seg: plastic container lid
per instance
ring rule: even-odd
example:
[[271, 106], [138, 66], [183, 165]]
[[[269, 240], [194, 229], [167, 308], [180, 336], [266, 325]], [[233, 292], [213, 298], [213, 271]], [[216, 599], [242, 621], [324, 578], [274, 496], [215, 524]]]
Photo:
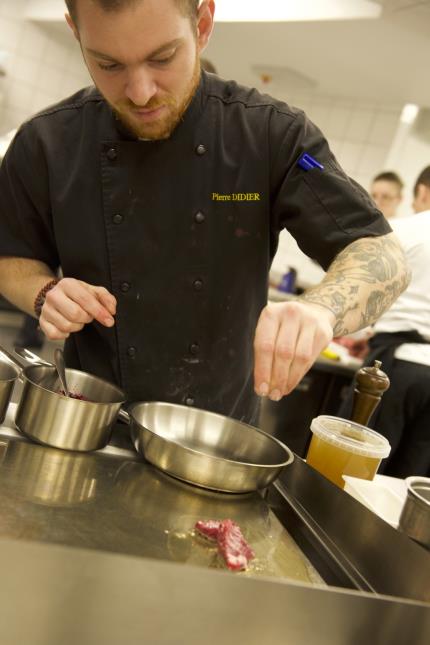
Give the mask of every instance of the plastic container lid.
[[311, 430], [317, 437], [334, 446], [349, 452], [369, 457], [382, 459], [389, 455], [391, 447], [387, 439], [382, 435], [371, 429], [343, 418], [325, 415], [321, 415], [313, 419], [311, 423]]

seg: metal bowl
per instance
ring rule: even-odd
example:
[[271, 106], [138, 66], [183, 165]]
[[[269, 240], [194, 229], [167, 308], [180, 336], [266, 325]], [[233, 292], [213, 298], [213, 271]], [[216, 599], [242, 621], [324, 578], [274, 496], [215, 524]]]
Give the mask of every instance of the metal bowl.
[[400, 528], [412, 538], [429, 549], [430, 547], [430, 478], [414, 476], [406, 478], [407, 490], [407, 497], [400, 517], [399, 524]]
[[275, 438], [254, 427], [218, 414], [194, 408], [162, 402], [146, 402], [133, 404], [129, 409], [131, 428], [131, 435], [136, 449], [151, 463], [162, 470], [184, 481], [209, 489], [232, 493], [244, 493], [267, 487], [294, 458], [292, 451]]

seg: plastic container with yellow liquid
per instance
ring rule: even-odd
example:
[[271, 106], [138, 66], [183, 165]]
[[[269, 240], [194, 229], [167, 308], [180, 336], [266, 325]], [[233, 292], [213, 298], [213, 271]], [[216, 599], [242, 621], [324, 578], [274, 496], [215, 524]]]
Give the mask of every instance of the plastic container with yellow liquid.
[[387, 457], [391, 449], [389, 442], [386, 438], [373, 430], [359, 424], [337, 417], [323, 415], [312, 419], [311, 430], [313, 434], [306, 458], [307, 463], [337, 485], [343, 489], [345, 483], [342, 476], [347, 475], [369, 480], [373, 479], [383, 458]]

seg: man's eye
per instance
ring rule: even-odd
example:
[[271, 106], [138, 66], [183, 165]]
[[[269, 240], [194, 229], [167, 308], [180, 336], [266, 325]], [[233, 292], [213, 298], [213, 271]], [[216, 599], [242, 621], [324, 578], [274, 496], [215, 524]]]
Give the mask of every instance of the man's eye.
[[155, 59], [152, 60], [152, 62], [156, 64], [163, 65], [167, 64], [173, 60], [176, 54], [176, 51], [166, 57]]
[[117, 71], [120, 67], [121, 66], [117, 63], [110, 63], [108, 64], [98, 63], [99, 68], [105, 71]]

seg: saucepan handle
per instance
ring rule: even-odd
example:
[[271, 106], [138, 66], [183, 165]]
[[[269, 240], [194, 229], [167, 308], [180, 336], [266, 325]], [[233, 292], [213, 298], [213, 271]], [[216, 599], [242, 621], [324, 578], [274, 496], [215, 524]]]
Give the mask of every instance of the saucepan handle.
[[131, 418], [129, 414], [125, 409], [121, 407], [118, 414], [118, 420], [121, 421], [122, 421], [128, 425], [132, 424], [131, 423]]
[[10, 352], [4, 347], [0, 345], [0, 356], [5, 359], [10, 363], [22, 370], [24, 369], [24, 366], [21, 361], [19, 361], [15, 355]]
[[7, 349], [0, 345], [0, 358], [6, 359], [6, 362], [11, 364], [19, 370], [17, 378], [22, 382], [24, 382], [23, 372], [25, 366], [10, 352]]
[[20, 347], [14, 347], [14, 352], [28, 363], [34, 365], [42, 365], [50, 367], [55, 367], [53, 363], [47, 361], [31, 351], [26, 348]]

